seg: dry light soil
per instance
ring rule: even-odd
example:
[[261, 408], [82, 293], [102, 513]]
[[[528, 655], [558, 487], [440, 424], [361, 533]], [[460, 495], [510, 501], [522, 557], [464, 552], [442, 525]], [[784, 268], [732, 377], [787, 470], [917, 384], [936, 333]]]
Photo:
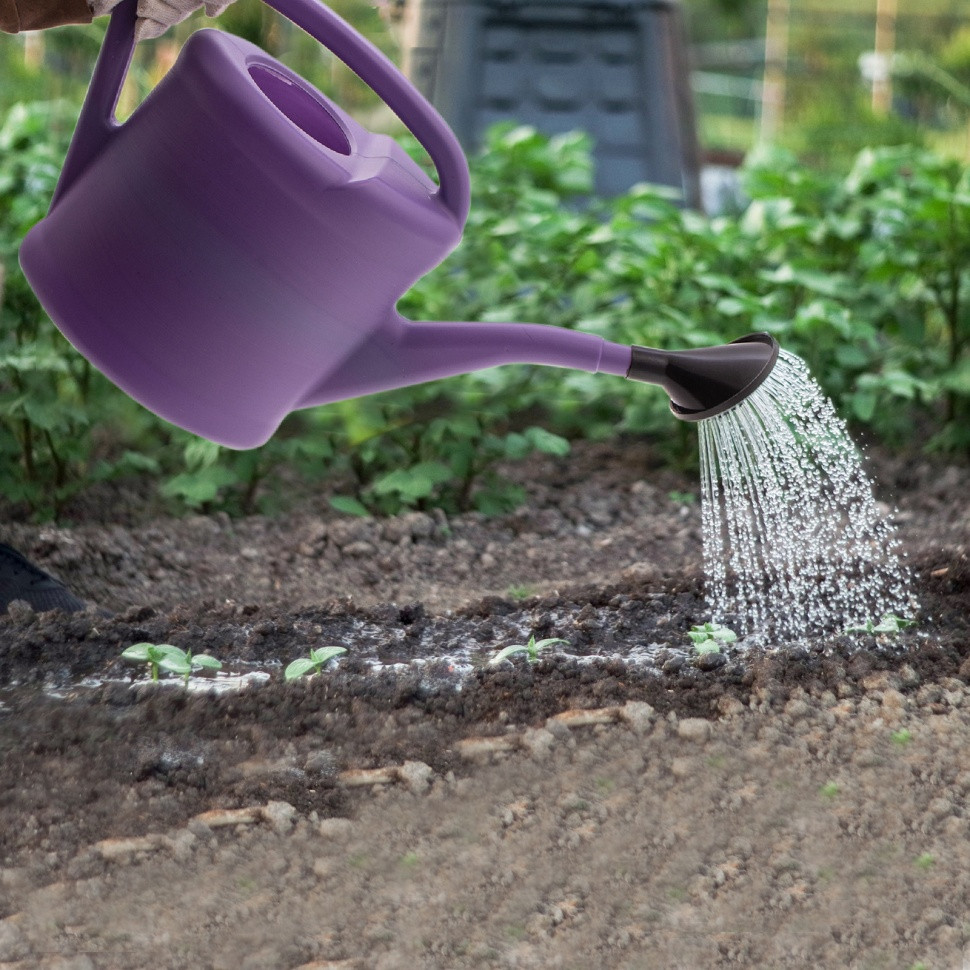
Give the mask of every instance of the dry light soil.
[[[387, 520], [341, 518], [317, 495], [279, 518], [166, 517], [132, 491], [93, 496], [56, 526], [3, 523], [0, 536], [66, 582], [90, 606], [85, 612], [35, 614], [18, 602], [0, 618], [0, 969], [7, 970], [520, 968], [576, 970], [678, 968], [882, 968], [960, 970], [970, 966], [970, 480], [966, 467], [872, 458], [878, 495], [897, 522], [919, 596], [919, 625], [896, 637], [839, 636], [697, 658], [684, 633], [705, 620], [697, 482], [663, 472], [647, 445], [578, 445], [572, 456], [509, 469], [530, 495], [521, 511], [501, 518], [415, 513]], [[145, 671], [119, 658], [123, 648], [142, 640], [215, 655], [225, 666], [218, 676], [150, 683]], [[345, 646], [348, 652], [314, 678], [285, 683], [283, 666], [324, 644]], [[497, 649], [533, 636], [563, 638], [537, 662], [487, 663]]]

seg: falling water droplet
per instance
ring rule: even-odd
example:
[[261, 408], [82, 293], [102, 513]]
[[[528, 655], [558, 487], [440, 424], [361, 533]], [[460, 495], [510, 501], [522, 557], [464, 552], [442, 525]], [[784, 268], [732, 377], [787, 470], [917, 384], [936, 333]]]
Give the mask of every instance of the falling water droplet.
[[888, 614], [911, 615], [914, 607], [909, 573], [901, 563], [899, 541], [890, 522], [879, 511], [860, 456], [846, 428], [800, 358], [783, 350], [771, 375], [744, 401], [727, 411], [699, 423], [704, 559], [712, 617], [753, 640], [770, 638], [785, 641], [834, 632]]

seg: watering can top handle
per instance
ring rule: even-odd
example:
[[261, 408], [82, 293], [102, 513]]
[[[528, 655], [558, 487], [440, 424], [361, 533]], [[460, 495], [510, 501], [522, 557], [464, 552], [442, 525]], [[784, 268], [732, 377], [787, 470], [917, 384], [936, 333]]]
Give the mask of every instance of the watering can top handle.
[[[470, 192], [467, 162], [456, 137], [437, 112], [416, 90], [387, 57], [336, 14], [318, 0], [264, 0], [268, 5], [293, 22], [337, 56], [381, 97], [408, 128], [428, 153], [438, 172], [440, 185], [436, 195], [460, 226], [464, 224], [469, 208]], [[124, 0], [113, 11], [89, 90], [53, 202], [100, 150], [105, 138], [117, 127], [113, 114], [133, 55], [137, 0]]]

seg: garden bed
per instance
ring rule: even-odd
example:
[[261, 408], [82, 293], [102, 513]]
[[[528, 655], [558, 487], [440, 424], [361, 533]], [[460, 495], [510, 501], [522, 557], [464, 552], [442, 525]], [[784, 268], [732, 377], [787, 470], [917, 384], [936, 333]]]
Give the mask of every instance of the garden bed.
[[[964, 761], [970, 737], [970, 491], [966, 469], [919, 461], [875, 460], [880, 495], [893, 505], [922, 606], [918, 627], [892, 639], [832, 637], [776, 650], [692, 656], [686, 630], [705, 620], [697, 482], [662, 470], [646, 445], [577, 445], [572, 455], [509, 469], [529, 490], [526, 507], [499, 518], [416, 513], [382, 521], [337, 516], [319, 495], [282, 517], [162, 519], [132, 493], [105, 494], [76, 504], [71, 525], [4, 525], [0, 537], [45, 565], [92, 605], [85, 613], [35, 615], [17, 606], [0, 623], [0, 965], [23, 967], [564, 967], [959, 967], [970, 935], [970, 773]], [[175, 679], [155, 685], [119, 654], [144, 639], [213, 654], [236, 674], [256, 675], [243, 690], [187, 690]], [[319, 677], [285, 683], [283, 666], [328, 643], [349, 651]], [[487, 663], [499, 648], [534, 636], [565, 639], [537, 663]]]

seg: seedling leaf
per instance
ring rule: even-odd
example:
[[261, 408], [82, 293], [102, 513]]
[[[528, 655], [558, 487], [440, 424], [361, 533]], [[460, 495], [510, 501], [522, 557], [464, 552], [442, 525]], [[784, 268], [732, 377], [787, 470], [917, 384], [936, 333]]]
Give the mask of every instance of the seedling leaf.
[[311, 649], [309, 657], [297, 659], [289, 664], [283, 673], [286, 680], [296, 679], [308, 673], [320, 671], [325, 664], [335, 657], [346, 652], [346, 648], [337, 646], [326, 646], [321, 648]]
[[300, 658], [290, 663], [286, 668], [284, 672], [284, 676], [287, 681], [301, 677], [316, 668], [316, 663], [312, 660], [308, 658]]
[[346, 648], [338, 646], [329, 646], [310, 650], [310, 659], [321, 667], [331, 659], [339, 655], [347, 652]]
[[519, 653], [525, 653], [529, 650], [526, 644], [515, 644], [505, 647], [493, 656], [489, 662], [491, 664], [497, 664]]
[[488, 664], [497, 664], [519, 653], [525, 653], [530, 663], [536, 662], [540, 651], [547, 649], [554, 644], [568, 642], [561, 638], [545, 638], [537, 642], [534, 636], [530, 636], [528, 643], [508, 645], [491, 658]]
[[720, 645], [717, 640], [707, 639], [700, 642], [695, 642], [694, 648], [696, 653], [700, 656], [713, 653], [720, 653]]
[[149, 651], [154, 648], [153, 644], [145, 642], [132, 645], [125, 649], [122, 653], [123, 658], [137, 662], [147, 662], [149, 659]]
[[366, 506], [354, 497], [342, 495], [336, 495], [329, 498], [330, 505], [336, 510], [351, 515], [361, 517], [368, 517], [370, 513]]
[[192, 668], [190, 663], [185, 659], [172, 656], [168, 656], [159, 661], [159, 667], [164, 670], [182, 676], [186, 676], [190, 674]]
[[719, 652], [721, 644], [734, 643], [737, 639], [737, 634], [729, 628], [716, 623], [709, 622], [701, 625], [694, 625], [687, 634], [694, 646], [695, 651], [700, 655], [715, 652]]
[[857, 632], [871, 634], [893, 634], [898, 633], [907, 628], [915, 625], [916, 620], [889, 614], [885, 614], [878, 623], [870, 619], [863, 624], [847, 626], [845, 632], [849, 633]]

